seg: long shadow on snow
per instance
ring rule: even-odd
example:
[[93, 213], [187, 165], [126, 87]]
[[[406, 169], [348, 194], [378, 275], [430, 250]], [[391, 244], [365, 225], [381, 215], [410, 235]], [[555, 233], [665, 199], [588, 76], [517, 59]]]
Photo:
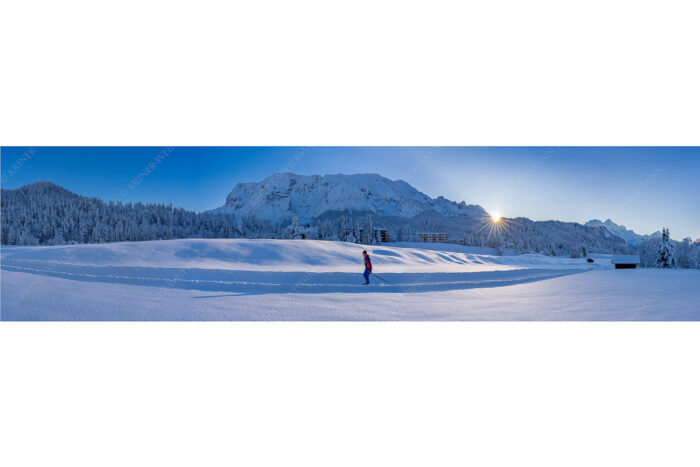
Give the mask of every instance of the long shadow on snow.
[[[110, 266], [106, 267], [84, 266], [28, 260], [4, 260], [2, 266], [4, 270], [28, 273], [81, 281], [123, 284], [216, 292], [231, 292], [242, 295], [300, 293], [298, 294], [339, 292], [348, 293], [403, 293], [439, 291], [506, 286], [549, 279], [586, 271], [586, 269], [521, 269], [515, 270], [454, 273], [389, 273], [380, 275], [391, 284], [380, 283], [373, 277], [374, 284], [368, 287], [360, 285], [363, 280], [360, 273], [324, 273], [221, 270], [186, 268], [161, 268]], [[211, 298], [207, 296], [193, 298]]]

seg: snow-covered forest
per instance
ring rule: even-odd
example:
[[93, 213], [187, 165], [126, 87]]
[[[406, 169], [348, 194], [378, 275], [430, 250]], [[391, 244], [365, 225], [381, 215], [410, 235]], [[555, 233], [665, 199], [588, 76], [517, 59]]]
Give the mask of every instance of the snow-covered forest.
[[77, 195], [49, 182], [39, 182], [14, 190], [2, 190], [2, 244], [21, 245], [51, 245], [156, 240], [194, 237], [207, 238], [228, 238], [259, 235], [270, 227], [264, 223], [247, 222], [242, 229], [237, 229], [232, 214], [200, 214], [170, 205], [156, 204], [105, 202], [96, 198], [89, 198]]
[[640, 246], [638, 251], [640, 258], [642, 267], [679, 268], [688, 269], [700, 269], [700, 241], [693, 242], [691, 238], [686, 238], [679, 242], [675, 241], [670, 238], [670, 232], [664, 228], [662, 238], [647, 238]]

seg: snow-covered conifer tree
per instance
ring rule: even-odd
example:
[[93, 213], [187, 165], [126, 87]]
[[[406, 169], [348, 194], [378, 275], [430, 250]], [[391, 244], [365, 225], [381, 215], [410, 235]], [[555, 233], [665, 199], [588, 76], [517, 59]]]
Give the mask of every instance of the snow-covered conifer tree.
[[292, 239], [300, 239], [301, 237], [298, 220], [298, 216], [295, 212], [289, 231], [289, 237]]
[[673, 247], [670, 241], [669, 229], [663, 227], [662, 232], [662, 237], [659, 246], [656, 262], [656, 268], [675, 268], [675, 260], [673, 252]]
[[677, 250], [675, 255], [676, 261], [677, 266], [681, 268], [695, 268], [695, 265], [693, 257], [693, 247], [691, 238], [687, 237], [682, 240], [681, 242], [676, 245]]

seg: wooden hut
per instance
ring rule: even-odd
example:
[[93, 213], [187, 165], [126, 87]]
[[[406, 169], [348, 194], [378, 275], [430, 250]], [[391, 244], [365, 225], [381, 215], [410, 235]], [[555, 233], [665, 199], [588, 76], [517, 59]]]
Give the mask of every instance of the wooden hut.
[[615, 265], [615, 269], [634, 269], [641, 263], [638, 255], [613, 255], [611, 262]]

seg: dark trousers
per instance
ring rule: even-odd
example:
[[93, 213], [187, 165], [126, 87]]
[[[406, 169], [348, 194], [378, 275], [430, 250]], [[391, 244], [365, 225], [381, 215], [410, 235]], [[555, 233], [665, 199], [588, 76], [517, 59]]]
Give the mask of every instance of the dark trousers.
[[370, 283], [369, 280], [370, 271], [367, 269], [364, 270], [363, 276], [366, 282], [366, 284], [368, 284]]

